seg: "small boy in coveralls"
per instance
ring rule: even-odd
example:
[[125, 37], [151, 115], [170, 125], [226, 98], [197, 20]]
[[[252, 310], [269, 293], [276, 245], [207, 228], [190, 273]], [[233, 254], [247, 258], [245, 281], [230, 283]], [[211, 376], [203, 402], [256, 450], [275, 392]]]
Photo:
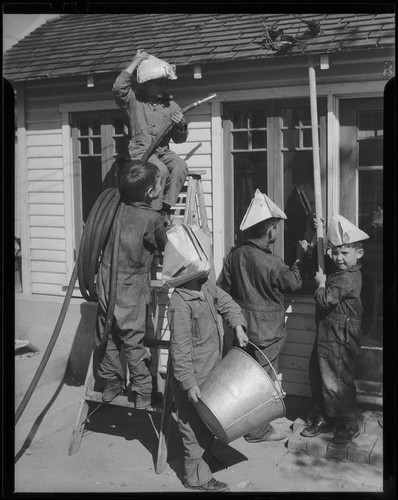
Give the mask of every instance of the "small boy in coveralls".
[[[166, 91], [166, 85], [168, 80], [177, 78], [172, 67], [166, 62], [151, 56], [142, 50], [138, 50], [134, 58], [127, 68], [120, 73], [113, 86], [114, 98], [119, 107], [128, 114], [130, 136], [129, 153], [131, 159], [141, 159], [146, 150], [165, 124], [172, 120], [175, 124], [169, 133], [165, 135], [153, 154], [148, 160], [156, 165], [160, 171], [161, 187], [161, 195], [153, 200], [151, 205], [154, 210], [161, 211], [166, 223], [170, 223], [170, 210], [175, 204], [188, 172], [187, 164], [175, 153], [169, 149], [169, 143], [171, 139], [176, 143], [182, 143], [186, 141], [189, 129], [179, 106]], [[133, 73], [137, 69], [138, 88], [132, 89]]]
[[360, 296], [362, 283], [360, 260], [364, 253], [362, 241], [370, 237], [341, 215], [333, 215], [329, 226], [327, 237], [327, 246], [331, 249], [332, 271], [327, 277], [321, 270], [316, 273], [315, 279], [318, 285], [314, 295], [316, 306], [316, 337], [310, 361], [309, 374], [312, 395], [316, 405], [309, 415], [310, 426], [304, 429], [301, 434], [306, 437], [314, 437], [320, 434], [335, 431], [332, 442], [339, 444], [347, 444], [360, 434], [356, 414], [356, 389], [354, 381], [355, 360], [360, 348], [362, 305]]
[[[103, 401], [107, 403], [111, 401], [122, 392], [124, 376], [119, 353], [122, 349], [129, 369], [132, 395], [137, 409], [145, 409], [151, 405], [152, 377], [147, 364], [149, 355], [143, 344], [146, 328], [146, 308], [149, 301], [150, 287], [150, 271], [155, 249], [163, 250], [167, 239], [162, 216], [150, 208], [150, 202], [159, 196], [161, 189], [159, 172], [157, 166], [148, 162], [130, 161], [124, 168], [121, 174], [119, 188], [121, 196], [121, 203], [125, 205], [119, 244], [119, 257], [116, 296], [114, 311], [114, 321], [108, 337], [105, 352], [101, 352], [98, 373], [104, 381]], [[102, 351], [103, 335], [109, 299], [109, 289], [112, 252], [115, 230], [114, 226], [104, 252], [97, 278], [97, 291], [99, 302], [97, 317], [97, 344]]]
[[[226, 292], [240, 305], [247, 322], [247, 334], [250, 341], [262, 351], [276, 370], [278, 370], [278, 357], [286, 339], [284, 299], [284, 292], [300, 290], [302, 283], [300, 266], [309, 244], [305, 240], [297, 243], [295, 261], [289, 269], [280, 257], [272, 254], [269, 246], [275, 242], [279, 231], [278, 222], [287, 218], [283, 211], [266, 195], [257, 190], [239, 228], [243, 230], [251, 228], [252, 238], [248, 238], [240, 245], [232, 249], [226, 259], [217, 283]], [[277, 432], [271, 424], [267, 422], [257, 429], [244, 436], [247, 441], [253, 443], [267, 441], [277, 441], [286, 438], [285, 434]], [[273, 374], [272, 369], [258, 350], [249, 345], [248, 351], [272, 378]]]
[[[199, 387], [211, 371], [221, 361], [223, 340], [218, 321], [219, 313], [234, 331], [239, 346], [245, 346], [248, 340], [245, 332], [246, 322], [238, 305], [208, 278], [209, 270], [196, 271], [192, 269], [182, 278], [180, 273], [177, 279], [178, 283], [171, 296], [168, 313], [170, 332], [170, 353], [172, 365], [172, 384], [179, 428], [182, 435], [184, 450], [184, 486], [191, 489], [208, 492], [228, 491], [228, 485], [213, 478], [208, 463], [211, 457], [210, 449], [214, 436], [201, 419], [194, 406], [201, 396]], [[165, 283], [169, 286], [175, 286], [172, 278]]]

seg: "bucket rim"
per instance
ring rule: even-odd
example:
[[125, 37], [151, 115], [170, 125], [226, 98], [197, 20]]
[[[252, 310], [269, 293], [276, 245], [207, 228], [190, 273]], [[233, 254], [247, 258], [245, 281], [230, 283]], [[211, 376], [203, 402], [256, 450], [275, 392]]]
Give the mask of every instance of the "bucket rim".
[[[241, 352], [245, 354], [247, 356], [261, 369], [264, 374], [269, 380], [276, 391], [279, 396], [280, 394], [282, 403], [284, 403], [283, 400], [283, 390], [282, 392], [279, 390], [274, 382], [258, 361], [254, 359], [251, 355], [244, 350], [238, 347], [234, 346], [227, 352], [227, 353], [232, 350], [236, 350]], [[268, 364], [272, 367], [271, 363], [269, 361]]]

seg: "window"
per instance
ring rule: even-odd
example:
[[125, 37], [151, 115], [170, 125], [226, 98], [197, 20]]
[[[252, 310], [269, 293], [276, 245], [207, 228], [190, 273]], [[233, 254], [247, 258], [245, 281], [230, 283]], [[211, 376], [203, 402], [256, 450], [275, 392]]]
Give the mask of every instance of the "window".
[[370, 238], [364, 241], [364, 256], [361, 260], [362, 268], [362, 286], [361, 297], [363, 305], [362, 328], [362, 342], [367, 345], [380, 346], [382, 342], [383, 307], [383, 290], [382, 286], [383, 278], [383, 120], [383, 99], [375, 98], [367, 99], [349, 99], [341, 101], [341, 187], [340, 198], [341, 214], [357, 225], [368, 234]]
[[[313, 177], [312, 138], [310, 107], [309, 100], [288, 100], [282, 101], [247, 102], [226, 105], [224, 109], [224, 126], [226, 142], [225, 167], [226, 233], [225, 248], [226, 254], [232, 246], [240, 243], [250, 234], [244, 234], [238, 229], [256, 189], [268, 195], [287, 214], [287, 221], [282, 222], [280, 235], [273, 248], [274, 253], [283, 257], [286, 263], [290, 265], [295, 260], [297, 240], [307, 238], [310, 242], [313, 236], [312, 215], [315, 210], [315, 202]], [[321, 176], [323, 177], [323, 205], [326, 206], [326, 102], [321, 98], [318, 103]], [[312, 293], [315, 287], [313, 279], [317, 264], [308, 260], [304, 267], [304, 285], [301, 293]]]
[[128, 157], [128, 129], [127, 124], [118, 110], [114, 112], [99, 112], [77, 113], [73, 115], [72, 124], [73, 147], [74, 153], [74, 192], [75, 202], [74, 206], [75, 214], [75, 232], [76, 248], [78, 248], [85, 223], [93, 205], [100, 194], [105, 189], [111, 187], [117, 187], [120, 170]]

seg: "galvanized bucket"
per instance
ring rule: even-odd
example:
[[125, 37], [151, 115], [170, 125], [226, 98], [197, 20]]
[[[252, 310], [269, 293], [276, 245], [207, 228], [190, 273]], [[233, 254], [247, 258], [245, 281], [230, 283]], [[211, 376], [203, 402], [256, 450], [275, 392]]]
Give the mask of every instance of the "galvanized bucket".
[[201, 397], [195, 407], [203, 421], [216, 437], [225, 443], [229, 443], [242, 436], [253, 431], [262, 425], [285, 415], [285, 406], [283, 400], [285, 394], [277, 377], [276, 373], [268, 359], [260, 349], [250, 342], [255, 347], [263, 354], [275, 375], [275, 383], [269, 376], [258, 362], [244, 350], [235, 347], [231, 348], [225, 356], [209, 375], [200, 387]]

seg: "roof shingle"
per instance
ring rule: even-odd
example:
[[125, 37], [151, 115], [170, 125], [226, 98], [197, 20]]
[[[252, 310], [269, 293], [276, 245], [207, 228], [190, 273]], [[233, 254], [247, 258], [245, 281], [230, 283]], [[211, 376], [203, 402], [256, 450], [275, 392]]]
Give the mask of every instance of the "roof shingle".
[[[133, 58], [138, 47], [178, 65], [189, 65], [195, 63], [212, 63], [235, 60], [259, 59], [280, 56], [278, 52], [265, 43], [265, 24], [269, 27], [275, 24], [287, 34], [297, 39], [289, 52], [290, 55], [387, 47], [393, 47], [395, 43], [395, 14], [321, 14], [317, 13], [297, 15], [293, 14], [157, 14], [65, 14], [42, 25], [7, 51], [3, 60], [3, 75], [11, 81], [20, 81], [46, 77], [54, 77], [120, 70]], [[304, 21], [320, 21], [320, 31], [316, 36], [308, 37], [307, 25]]]

